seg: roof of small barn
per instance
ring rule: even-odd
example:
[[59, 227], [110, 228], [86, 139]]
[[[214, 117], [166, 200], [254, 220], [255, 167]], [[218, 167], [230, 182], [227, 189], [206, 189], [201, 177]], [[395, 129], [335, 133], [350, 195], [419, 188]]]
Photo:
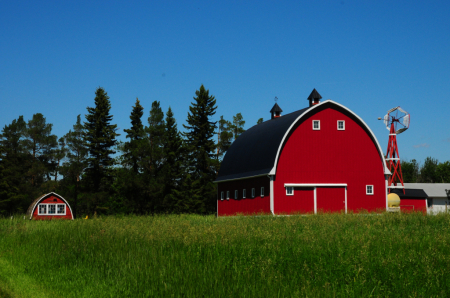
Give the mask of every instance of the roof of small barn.
[[402, 189], [391, 189], [391, 193], [395, 193], [401, 198], [415, 198], [419, 199], [421, 198], [423, 199], [428, 197], [427, 193], [425, 193], [423, 189], [417, 189], [405, 188], [405, 194], [404, 194]]
[[274, 162], [281, 142], [287, 131], [296, 119], [310, 107], [284, 115], [284, 116], [272, 119], [256, 125], [247, 130], [243, 133], [235, 140], [226, 153], [221, 165], [216, 182], [227, 180], [268, 174], [274, 166]]

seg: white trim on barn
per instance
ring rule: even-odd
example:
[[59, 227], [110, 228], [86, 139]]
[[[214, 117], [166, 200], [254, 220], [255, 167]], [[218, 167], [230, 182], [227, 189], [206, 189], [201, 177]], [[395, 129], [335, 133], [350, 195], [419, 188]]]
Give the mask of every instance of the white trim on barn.
[[379, 144], [377, 139], [372, 131], [366, 123], [356, 114], [352, 111], [346, 107], [342, 105], [331, 100], [327, 100], [315, 105], [308, 109], [304, 112], [294, 121], [286, 132], [279, 146], [274, 163], [273, 167], [269, 174], [270, 175], [275, 175], [276, 173], [278, 160], [282, 149], [284, 146], [285, 142], [290, 134], [292, 130], [295, 126], [306, 114], [310, 114], [314, 109], [316, 109], [322, 105], [329, 103], [331, 103], [342, 108], [350, 113], [363, 124], [371, 136], [375, 143], [378, 149], [379, 154], [383, 165], [385, 175], [391, 175], [391, 173], [387, 167], [384, 155], [382, 150]]

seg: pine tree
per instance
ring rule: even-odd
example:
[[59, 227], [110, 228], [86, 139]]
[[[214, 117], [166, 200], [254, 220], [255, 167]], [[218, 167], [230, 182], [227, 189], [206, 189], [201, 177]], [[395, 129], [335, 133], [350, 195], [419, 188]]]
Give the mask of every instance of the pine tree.
[[233, 138], [233, 127], [231, 122], [227, 120], [225, 120], [221, 115], [219, 122], [218, 140], [217, 149], [217, 159], [221, 158], [223, 156], [230, 146]]
[[101, 189], [106, 189], [111, 182], [112, 178], [112, 174], [111, 167], [114, 162], [111, 155], [117, 153], [113, 149], [117, 142], [115, 137], [120, 135], [116, 133], [117, 125], [110, 124], [114, 115], [110, 115], [111, 104], [108, 96], [105, 90], [101, 86], [96, 90], [95, 107], [87, 107], [88, 114], [85, 115], [87, 121], [84, 123], [85, 135], [85, 139], [89, 151], [88, 166], [86, 170], [89, 180], [92, 181], [92, 190], [98, 193]]
[[73, 196], [74, 200], [74, 216], [76, 217], [78, 214], [78, 202], [79, 184], [82, 174], [84, 170], [87, 166], [88, 148], [84, 138], [84, 127], [81, 121], [81, 116], [78, 114], [76, 123], [73, 127], [73, 131], [71, 130], [64, 136], [64, 140], [67, 147], [67, 161], [63, 163], [61, 170], [62, 174], [69, 179], [74, 186], [74, 192]]
[[191, 175], [195, 185], [198, 187], [198, 193], [201, 201], [197, 204], [191, 212], [199, 213], [203, 213], [213, 212], [215, 208], [215, 185], [213, 184], [216, 174], [216, 169], [215, 165], [216, 161], [214, 158], [216, 145], [213, 140], [214, 132], [216, 126], [216, 122], [209, 121], [217, 109], [215, 97], [209, 95], [209, 91], [202, 84], [196, 92], [196, 97], [194, 97], [195, 102], [191, 103], [190, 110], [188, 114], [187, 125], [182, 125], [188, 130], [185, 134], [189, 152], [189, 171]]
[[177, 205], [182, 198], [179, 192], [181, 190], [180, 185], [183, 169], [183, 158], [184, 154], [183, 147], [183, 141], [178, 131], [176, 121], [173, 113], [170, 106], [166, 114], [165, 133], [163, 154], [165, 160], [162, 171], [164, 181], [163, 182], [164, 186], [163, 195], [163, 210], [173, 213], [175, 205]]
[[127, 133], [126, 138], [129, 138], [130, 140], [124, 144], [124, 154], [123, 159], [125, 164], [131, 166], [131, 167], [136, 175], [139, 171], [140, 151], [142, 148], [142, 141], [144, 137], [144, 127], [142, 123], [141, 118], [143, 115], [143, 110], [144, 108], [140, 105], [140, 101], [136, 97], [136, 102], [133, 108], [130, 116], [131, 122], [131, 129], [124, 129], [124, 132]]
[[241, 113], [237, 113], [236, 116], [233, 116], [232, 131], [233, 131], [234, 139], [235, 141], [244, 131], [245, 119], [244, 121]]

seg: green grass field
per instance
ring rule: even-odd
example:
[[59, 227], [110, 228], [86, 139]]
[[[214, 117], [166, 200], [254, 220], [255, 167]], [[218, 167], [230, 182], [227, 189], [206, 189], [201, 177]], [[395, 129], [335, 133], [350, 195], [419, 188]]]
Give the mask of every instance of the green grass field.
[[69, 221], [29, 221], [20, 217], [0, 219], [0, 297], [258, 297], [446, 297], [450, 295], [450, 215], [426, 216], [419, 214], [400, 214], [362, 215], [323, 214], [310, 216], [273, 217], [269, 216], [220, 218], [189, 215], [180, 216], [114, 217]]

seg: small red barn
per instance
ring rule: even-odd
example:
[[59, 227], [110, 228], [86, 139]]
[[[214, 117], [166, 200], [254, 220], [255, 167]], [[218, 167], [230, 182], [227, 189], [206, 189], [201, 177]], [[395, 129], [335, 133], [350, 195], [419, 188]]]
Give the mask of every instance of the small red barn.
[[387, 177], [390, 173], [386, 166], [384, 155], [374, 134], [361, 118], [344, 106], [328, 99], [320, 103], [321, 95], [314, 89], [309, 98], [309, 107], [281, 116], [281, 108], [276, 104], [271, 111], [272, 119], [254, 126], [243, 133], [229, 148], [222, 162], [216, 182], [218, 185], [217, 216], [260, 213], [282, 214], [356, 211], [363, 209], [371, 211], [387, 209], [387, 194], [386, 189]]
[[27, 216], [29, 219], [42, 220], [46, 220], [58, 218], [61, 219], [74, 219], [72, 210], [71, 210], [70, 206], [66, 200], [58, 194], [52, 192], [47, 194], [46, 194], [39, 197], [31, 204], [27, 211]]

